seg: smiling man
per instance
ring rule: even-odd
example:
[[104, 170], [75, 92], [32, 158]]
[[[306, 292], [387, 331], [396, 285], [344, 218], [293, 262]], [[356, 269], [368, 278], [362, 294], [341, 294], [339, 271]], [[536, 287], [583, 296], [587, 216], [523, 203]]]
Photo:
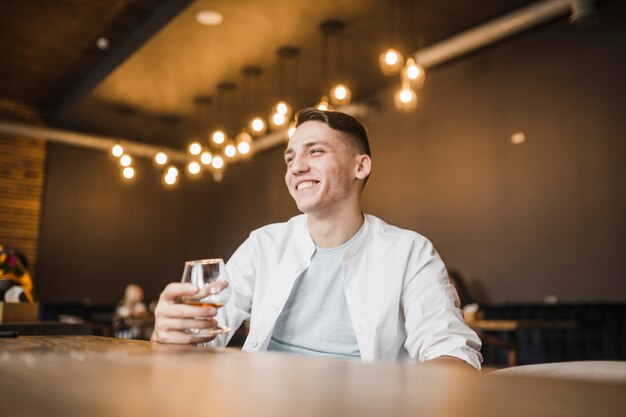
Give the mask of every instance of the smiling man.
[[[417, 233], [392, 226], [360, 209], [360, 196], [371, 172], [372, 161], [366, 130], [356, 118], [342, 113], [305, 109], [297, 115], [297, 127], [284, 154], [286, 166], [285, 182], [301, 214], [284, 223], [268, 225], [252, 232], [227, 263], [227, 268], [234, 290], [230, 302], [218, 312], [214, 309], [176, 304], [178, 298], [199, 291], [196, 287], [178, 283], [169, 284], [162, 294], [156, 309], [156, 322], [153, 340], [166, 343], [193, 343], [199, 341], [184, 331], [189, 328], [211, 327], [215, 320], [193, 320], [198, 317], [217, 318], [219, 322], [233, 328], [240, 326], [243, 320], [250, 319], [250, 331], [242, 350], [251, 352], [267, 350], [311, 355], [356, 358], [368, 361], [382, 360], [427, 361], [469, 365], [480, 370], [480, 339], [463, 321], [455, 289], [450, 285], [444, 264], [429, 241]], [[211, 343], [223, 346], [228, 342], [229, 335], [221, 335]]]

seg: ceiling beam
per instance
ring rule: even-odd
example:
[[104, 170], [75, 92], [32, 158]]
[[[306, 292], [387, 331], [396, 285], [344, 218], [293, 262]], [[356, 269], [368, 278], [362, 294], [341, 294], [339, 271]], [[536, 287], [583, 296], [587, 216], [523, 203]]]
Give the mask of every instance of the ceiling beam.
[[55, 124], [78, 102], [86, 96], [119, 65], [142, 46], [145, 42], [158, 32], [169, 22], [190, 4], [194, 0], [166, 0], [160, 4], [155, 9], [124, 41], [113, 48], [96, 67], [91, 70], [85, 77], [78, 82], [61, 98], [56, 106], [44, 117], [49, 124]]

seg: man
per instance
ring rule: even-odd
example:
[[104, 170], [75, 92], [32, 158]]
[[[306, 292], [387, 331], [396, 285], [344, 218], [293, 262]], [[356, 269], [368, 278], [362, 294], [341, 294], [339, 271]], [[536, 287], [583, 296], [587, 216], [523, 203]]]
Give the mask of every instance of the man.
[[[449, 283], [445, 266], [429, 241], [417, 233], [392, 226], [371, 215], [364, 215], [360, 208], [360, 197], [371, 170], [371, 157], [366, 130], [358, 120], [344, 113], [304, 109], [297, 115], [297, 127], [284, 154], [287, 167], [285, 177], [287, 187], [302, 214], [282, 223], [269, 225], [253, 231], [228, 261], [227, 270], [234, 289], [232, 299], [218, 313], [215, 309], [176, 304], [179, 297], [196, 293], [199, 288], [179, 283], [168, 284], [161, 296], [155, 312], [156, 320], [153, 340], [166, 343], [191, 343], [199, 341], [186, 333], [185, 329], [215, 326], [215, 319], [200, 321], [193, 317], [217, 318], [219, 323], [236, 329], [245, 319], [250, 319], [250, 331], [243, 348], [244, 352], [270, 350], [326, 356], [359, 357], [365, 361], [382, 360], [432, 361], [470, 365], [480, 370], [480, 340], [462, 319], [455, 290]], [[229, 336], [219, 336], [213, 343], [224, 346]]]

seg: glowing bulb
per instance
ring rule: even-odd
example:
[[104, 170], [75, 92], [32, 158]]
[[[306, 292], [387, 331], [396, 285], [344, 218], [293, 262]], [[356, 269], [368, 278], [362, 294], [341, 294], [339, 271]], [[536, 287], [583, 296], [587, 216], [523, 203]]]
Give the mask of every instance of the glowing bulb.
[[284, 125], [286, 121], [285, 116], [284, 114], [278, 113], [274, 113], [272, 116], [271, 121], [272, 119], [272, 124], [277, 127], [280, 127]]
[[224, 154], [229, 158], [233, 158], [236, 155], [237, 151], [236, 147], [235, 146], [233, 143], [229, 143], [225, 148], [224, 150]]
[[252, 149], [252, 145], [253, 139], [251, 135], [245, 131], [241, 131], [236, 137], [235, 141], [237, 148], [238, 153], [243, 156], [249, 155]]
[[250, 151], [250, 144], [246, 142], [241, 142], [237, 145], [237, 149], [239, 153], [245, 155], [249, 153]]
[[226, 139], [226, 135], [223, 131], [218, 129], [212, 134], [211, 139], [214, 144], [219, 145], [223, 144]]
[[257, 116], [252, 119], [249, 124], [250, 130], [254, 133], [258, 135], [259, 135], [264, 133], [267, 127], [265, 122], [262, 118]]
[[382, 53], [379, 57], [379, 65], [381, 72], [385, 75], [389, 76], [398, 74], [403, 64], [402, 55], [396, 50], [390, 47], [388, 50]]
[[117, 144], [116, 144], [112, 147], [111, 152], [114, 157], [119, 157], [123, 155], [124, 151], [123, 147], [121, 145]]
[[414, 90], [413, 91], [408, 83], [403, 83], [402, 87], [395, 92], [394, 97], [394, 103], [395, 107], [398, 111], [405, 112], [409, 112], [413, 110], [417, 107], [417, 95]]
[[402, 72], [402, 80], [404, 83], [408, 83], [414, 88], [418, 89], [422, 87], [424, 83], [425, 79], [425, 73], [424, 68], [417, 64], [413, 58], [408, 58], [406, 64]]
[[292, 123], [289, 128], [288, 131], [288, 136], [290, 140], [291, 138], [295, 132], [296, 128], [295, 123]]
[[192, 161], [187, 164], [187, 172], [191, 175], [197, 175], [200, 173], [201, 169], [201, 167], [199, 163], [195, 161]]
[[154, 162], [158, 165], [161, 166], [165, 165], [168, 161], [168, 159], [167, 154], [161, 151], [156, 154], [154, 158]]
[[276, 104], [276, 112], [280, 114], [286, 116], [289, 111], [289, 106], [286, 102], [282, 101], [281, 101]]
[[175, 185], [176, 184], [178, 179], [177, 176], [174, 176], [166, 175], [163, 177], [163, 181], [166, 185], [171, 186]]
[[319, 110], [325, 111], [332, 110], [333, 110], [333, 108], [329, 103], [328, 97], [324, 96], [323, 96], [320, 101], [315, 107]]
[[125, 167], [122, 172], [123, 178], [127, 179], [129, 180], [134, 178], [135, 174], [135, 170], [131, 167]]
[[175, 177], [177, 177], [179, 172], [178, 173], [178, 169], [174, 166], [170, 166], [166, 171], [166, 176]]
[[336, 106], [349, 104], [351, 100], [351, 94], [350, 90], [346, 85], [342, 84], [338, 84], [331, 89], [330, 100], [332, 104]]
[[213, 158], [212, 163], [213, 168], [218, 169], [220, 169], [224, 167], [224, 161], [222, 157], [218, 155]]
[[191, 155], [198, 155], [201, 153], [202, 149], [201, 145], [199, 143], [195, 142], [194, 142], [189, 145], [188, 150]]
[[211, 162], [213, 158], [212, 154], [209, 151], [205, 151], [201, 154], [200, 159], [201, 163], [205, 165], [209, 165]]
[[120, 165], [126, 167], [130, 166], [132, 162], [132, 158], [127, 154], [123, 154], [120, 158]]

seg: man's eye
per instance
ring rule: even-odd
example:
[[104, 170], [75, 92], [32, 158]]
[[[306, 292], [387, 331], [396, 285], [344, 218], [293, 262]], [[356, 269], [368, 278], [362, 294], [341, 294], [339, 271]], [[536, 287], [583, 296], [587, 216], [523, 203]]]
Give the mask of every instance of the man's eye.
[[287, 157], [289, 158], [285, 158], [285, 163], [288, 164], [293, 161], [293, 157]]
[[310, 153], [321, 153], [324, 151], [321, 149], [311, 149]]

